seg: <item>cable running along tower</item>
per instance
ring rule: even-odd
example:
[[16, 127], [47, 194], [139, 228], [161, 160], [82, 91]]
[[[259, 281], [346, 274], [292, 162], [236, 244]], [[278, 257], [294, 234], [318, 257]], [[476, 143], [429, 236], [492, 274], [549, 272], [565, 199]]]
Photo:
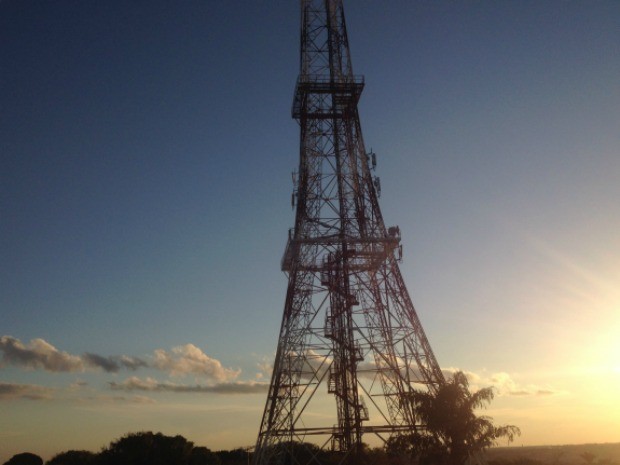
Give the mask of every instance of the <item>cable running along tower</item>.
[[412, 388], [435, 390], [444, 379], [404, 284], [398, 265], [402, 252], [399, 227], [385, 227], [377, 199], [380, 193], [379, 179], [373, 175], [377, 157], [364, 148], [357, 106], [364, 84], [363, 76], [353, 75], [342, 0], [302, 0], [301, 59], [292, 112], [300, 127], [300, 158], [298, 171], [293, 173], [293, 202], [296, 207], [295, 226], [290, 230], [281, 266], [289, 279], [275, 362], [254, 456], [254, 465], [319, 463], [300, 443], [309, 442], [341, 454], [341, 460], [346, 461], [360, 451], [364, 435], [373, 434], [384, 440], [393, 435], [411, 433], [419, 424], [408, 394]]

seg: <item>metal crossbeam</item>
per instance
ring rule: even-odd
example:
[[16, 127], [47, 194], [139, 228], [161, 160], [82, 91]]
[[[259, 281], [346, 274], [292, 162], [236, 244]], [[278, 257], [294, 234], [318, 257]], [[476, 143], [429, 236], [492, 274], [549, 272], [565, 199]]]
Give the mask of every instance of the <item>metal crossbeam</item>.
[[[386, 227], [378, 203], [379, 182], [372, 174], [377, 158], [365, 149], [357, 107], [364, 85], [364, 78], [353, 74], [346, 30], [342, 0], [302, 0], [302, 24], [300, 72], [295, 91], [292, 114], [300, 125], [301, 141], [299, 167], [294, 177], [295, 226], [290, 231], [281, 264], [289, 279], [271, 382], [254, 454], [254, 465], [304, 464], [292, 444], [308, 441], [341, 454], [343, 463], [361, 451], [364, 435], [372, 434], [384, 440], [395, 435], [409, 433], [420, 427], [410, 395], [412, 389], [436, 389], [444, 379], [403, 281], [398, 264], [401, 252], [399, 227]], [[308, 463], [320, 463], [313, 453]]]

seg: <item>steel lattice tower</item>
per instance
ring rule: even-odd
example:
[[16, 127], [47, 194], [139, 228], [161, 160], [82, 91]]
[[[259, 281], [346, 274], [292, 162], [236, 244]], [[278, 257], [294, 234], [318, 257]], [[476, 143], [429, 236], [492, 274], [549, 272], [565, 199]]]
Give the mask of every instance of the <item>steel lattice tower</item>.
[[273, 372], [254, 456], [254, 465], [318, 463], [316, 457], [300, 454], [297, 443], [308, 442], [342, 453], [342, 461], [360, 451], [363, 434], [372, 433], [385, 440], [392, 435], [411, 432], [417, 427], [415, 407], [408, 401], [411, 388], [434, 390], [444, 379], [403, 281], [398, 264], [401, 252], [399, 227], [385, 227], [378, 202], [379, 180], [371, 174], [376, 162], [374, 154], [367, 152], [363, 141], [357, 106], [364, 84], [363, 76], [353, 75], [342, 0], [302, 0], [301, 60], [292, 113], [300, 126], [300, 157], [298, 173], [294, 173], [295, 226], [290, 231], [281, 266], [288, 276], [288, 286]]

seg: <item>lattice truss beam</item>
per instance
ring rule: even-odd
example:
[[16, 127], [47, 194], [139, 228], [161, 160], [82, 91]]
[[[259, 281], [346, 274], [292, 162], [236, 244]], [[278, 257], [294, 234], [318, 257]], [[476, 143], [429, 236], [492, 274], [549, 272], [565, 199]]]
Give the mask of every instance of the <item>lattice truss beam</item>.
[[364, 434], [375, 434], [385, 441], [391, 435], [409, 432], [420, 426], [408, 395], [413, 388], [435, 389], [444, 379], [408, 293], [399, 270], [400, 234], [398, 227], [386, 228], [378, 203], [378, 180], [372, 175], [376, 157], [366, 151], [360, 125], [357, 104], [364, 85], [363, 78], [353, 74], [341, 0], [302, 0], [301, 64], [293, 105], [293, 116], [300, 124], [300, 162], [294, 180], [296, 207], [295, 227], [291, 229], [281, 266], [288, 276], [288, 286], [273, 372], [254, 457], [255, 465], [299, 462], [293, 444], [309, 441], [342, 453], [343, 457], [360, 450]]

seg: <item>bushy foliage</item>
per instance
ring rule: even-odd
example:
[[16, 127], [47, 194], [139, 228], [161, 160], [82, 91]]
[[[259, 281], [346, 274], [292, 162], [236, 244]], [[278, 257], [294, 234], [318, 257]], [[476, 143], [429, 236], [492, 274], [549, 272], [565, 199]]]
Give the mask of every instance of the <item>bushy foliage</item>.
[[247, 465], [248, 461], [248, 453], [246, 450], [239, 448], [231, 450], [224, 450], [215, 452], [215, 454], [219, 460], [222, 465]]
[[59, 453], [45, 465], [228, 465], [221, 462], [219, 456], [206, 447], [195, 447], [193, 443], [182, 436], [167, 436], [161, 433], [145, 432], [139, 432], [128, 434], [112, 442], [97, 454], [85, 451], [71, 451]]
[[[361, 450], [353, 451], [346, 453], [333, 451], [328, 448], [322, 448], [315, 444], [304, 442], [284, 442], [273, 446], [266, 453], [268, 459], [268, 463], [275, 463], [299, 465], [308, 464], [319, 465], [400, 465], [391, 460], [383, 448], [370, 448], [367, 444], [362, 444]], [[401, 465], [410, 465], [409, 461]]]
[[11, 459], [4, 463], [4, 465], [43, 465], [43, 461], [42, 458], [35, 454], [26, 452], [14, 455]]
[[216, 454], [209, 449], [205, 447], [194, 447], [191, 452], [189, 461], [189, 465], [221, 465], [221, 461], [217, 454]]
[[161, 433], [142, 432], [129, 434], [113, 442], [99, 454], [99, 465], [189, 465], [192, 451], [195, 446], [180, 435], [174, 436], [166, 436]]
[[71, 450], [69, 451], [63, 452], [56, 455], [46, 463], [48, 465], [96, 465], [97, 454], [89, 451], [78, 450]]
[[490, 417], [476, 415], [475, 410], [486, 406], [494, 397], [492, 388], [484, 388], [472, 393], [469, 389], [469, 384], [465, 374], [459, 371], [435, 392], [423, 391], [414, 391], [409, 398], [425, 428], [413, 434], [400, 436], [392, 439], [387, 446], [392, 456], [405, 455], [422, 465], [462, 465], [471, 457], [493, 445], [501, 438], [507, 438], [510, 443], [521, 431], [514, 425], [495, 426]]

